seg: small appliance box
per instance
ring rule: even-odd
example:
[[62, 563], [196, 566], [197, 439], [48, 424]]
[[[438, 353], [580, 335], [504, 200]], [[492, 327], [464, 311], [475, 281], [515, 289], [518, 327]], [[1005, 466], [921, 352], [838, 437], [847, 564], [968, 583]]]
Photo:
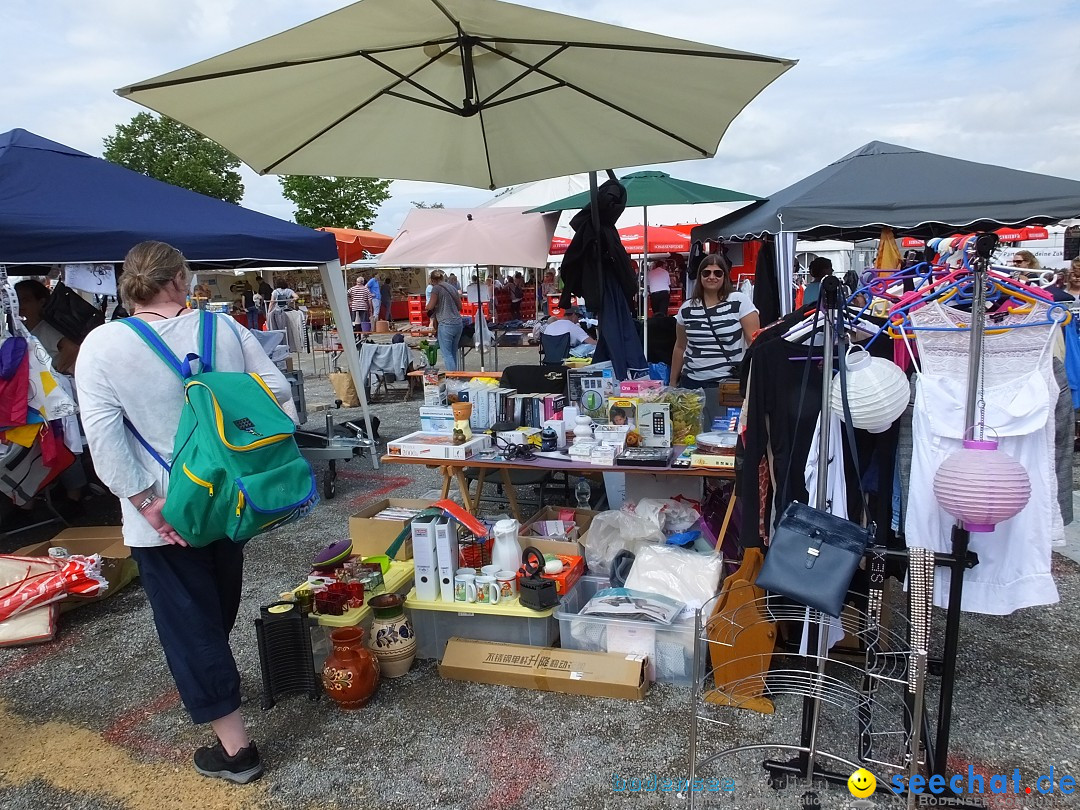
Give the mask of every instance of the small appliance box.
[[412, 522], [413, 551], [415, 571], [415, 587], [418, 598], [430, 601], [438, 600], [440, 593], [437, 548], [437, 534], [439, 522], [447, 519], [433, 516], [429, 518], [421, 518]]
[[511, 686], [571, 694], [642, 700], [649, 689], [648, 657], [635, 654], [588, 652], [577, 650], [530, 647], [523, 645], [482, 641], [455, 637], [449, 640], [439, 667], [440, 675], [446, 679]]
[[387, 454], [405, 457], [457, 460], [469, 459], [477, 453], [490, 448], [490, 437], [486, 435], [477, 435], [463, 444], [454, 445], [452, 435], [427, 433], [420, 431], [402, 437], [387, 444]]
[[422, 432], [448, 435], [452, 435], [454, 426], [454, 415], [452, 409], [448, 406], [421, 406], [419, 410], [420, 422]]
[[661, 447], [668, 448], [672, 446], [672, 433], [671, 407], [669, 403], [641, 403], [637, 409], [638, 429], [642, 445], [646, 447]]
[[603, 362], [567, 370], [567, 405], [580, 407], [582, 413], [589, 415], [595, 422], [606, 422], [608, 418], [608, 400], [614, 393], [618, 384], [616, 380], [614, 370], [610, 362]]
[[435, 526], [439, 587], [442, 600], [448, 602], [454, 602], [454, 580], [459, 560], [459, 551], [458, 536], [456, 525], [445, 519], [440, 519]]

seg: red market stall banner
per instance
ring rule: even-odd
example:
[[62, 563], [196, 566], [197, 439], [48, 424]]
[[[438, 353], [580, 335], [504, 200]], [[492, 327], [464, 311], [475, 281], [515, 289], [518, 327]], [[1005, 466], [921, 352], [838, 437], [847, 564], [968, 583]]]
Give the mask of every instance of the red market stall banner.
[[[663, 226], [649, 226], [648, 231], [648, 253], [687, 253], [690, 248], [690, 238], [688, 234]], [[639, 254], [643, 253], [644, 237], [644, 228], [641, 224], [618, 230], [621, 243], [629, 254]], [[556, 236], [551, 240], [550, 255], [564, 255], [571, 242], [570, 238]]]
[[[1010, 242], [1044, 240], [1049, 238], [1049, 232], [1045, 227], [1037, 226], [1030, 226], [1021, 228], [1002, 228], [995, 231], [1001, 241]], [[925, 241], [908, 237], [903, 237], [901, 241], [901, 248], [919, 248], [925, 246]]]

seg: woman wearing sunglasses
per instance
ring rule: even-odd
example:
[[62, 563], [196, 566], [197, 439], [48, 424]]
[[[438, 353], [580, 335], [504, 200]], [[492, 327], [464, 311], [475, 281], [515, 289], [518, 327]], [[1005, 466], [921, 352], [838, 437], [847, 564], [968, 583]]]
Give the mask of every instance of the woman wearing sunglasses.
[[730, 267], [725, 258], [717, 253], [704, 257], [700, 265], [692, 297], [683, 304], [676, 316], [676, 342], [671, 363], [671, 380], [682, 388], [705, 389], [704, 428], [709, 430], [719, 407], [718, 387], [720, 382], [736, 379], [746, 347], [759, 327], [758, 311], [746, 294], [735, 291], [730, 276]]

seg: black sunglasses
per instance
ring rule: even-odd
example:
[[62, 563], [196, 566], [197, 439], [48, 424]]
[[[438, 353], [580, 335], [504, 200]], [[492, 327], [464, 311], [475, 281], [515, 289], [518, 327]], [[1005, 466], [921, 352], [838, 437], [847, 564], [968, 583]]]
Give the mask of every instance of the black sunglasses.
[[725, 275], [727, 271], [721, 267], [712, 266], [705, 268], [703, 268], [699, 271], [699, 275], [703, 278], [714, 276], [721, 278]]

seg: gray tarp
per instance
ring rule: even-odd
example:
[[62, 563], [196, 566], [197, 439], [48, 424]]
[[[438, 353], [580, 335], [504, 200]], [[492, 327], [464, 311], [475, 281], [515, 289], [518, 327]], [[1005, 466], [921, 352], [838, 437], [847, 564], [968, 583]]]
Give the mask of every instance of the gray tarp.
[[923, 238], [965, 231], [994, 230], [1000, 227], [1050, 223], [1080, 215], [1080, 182], [942, 156], [882, 142], [874, 141], [760, 202], [693, 229], [692, 239], [748, 239], [782, 231], [797, 233], [803, 238], [853, 240], [879, 237], [882, 225], [892, 226], [898, 234]]

